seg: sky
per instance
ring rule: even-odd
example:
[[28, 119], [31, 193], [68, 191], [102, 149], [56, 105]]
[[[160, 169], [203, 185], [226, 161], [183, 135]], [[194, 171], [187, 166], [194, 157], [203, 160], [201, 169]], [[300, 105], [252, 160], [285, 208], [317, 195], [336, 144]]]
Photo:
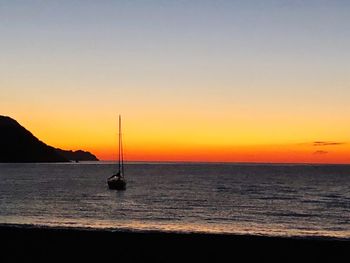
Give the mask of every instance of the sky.
[[134, 161], [184, 161], [350, 163], [350, 2], [338, 0], [281, 1], [225, 1], [221, 0], [127, 1], [34, 1], [1, 0], [0, 8], [0, 114], [14, 118], [39, 138], [48, 144], [65, 149], [82, 149], [91, 151], [103, 160], [114, 160], [117, 155], [117, 115], [122, 114], [125, 158]]

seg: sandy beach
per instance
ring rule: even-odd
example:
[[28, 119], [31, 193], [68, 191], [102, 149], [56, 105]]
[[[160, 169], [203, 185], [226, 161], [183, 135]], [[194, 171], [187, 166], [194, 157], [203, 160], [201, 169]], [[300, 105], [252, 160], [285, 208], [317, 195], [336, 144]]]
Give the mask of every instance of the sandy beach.
[[17, 262], [22, 261], [43, 262], [75, 260], [95, 260], [101, 262], [105, 260], [121, 260], [125, 262], [182, 262], [189, 260], [199, 262], [222, 262], [226, 260], [235, 261], [239, 259], [269, 262], [299, 262], [303, 260], [325, 260], [331, 262], [336, 262], [346, 258], [350, 249], [350, 240], [315, 238], [310, 239], [269, 237], [238, 235], [168, 233], [156, 232], [124, 232], [105, 230], [97, 230], [57, 228], [46, 227], [40, 228], [32, 226], [2, 225], [0, 229], [1, 243], [1, 262]]

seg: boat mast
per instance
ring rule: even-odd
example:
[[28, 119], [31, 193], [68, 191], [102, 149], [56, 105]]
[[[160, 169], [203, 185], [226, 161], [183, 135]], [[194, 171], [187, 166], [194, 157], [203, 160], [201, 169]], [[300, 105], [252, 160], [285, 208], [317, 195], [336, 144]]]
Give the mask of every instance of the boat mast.
[[119, 146], [118, 151], [118, 166], [119, 174], [121, 174], [121, 117], [119, 114], [119, 132], [118, 136], [119, 140], [118, 145]]
[[120, 132], [119, 130], [120, 136], [120, 151], [121, 167], [121, 176], [124, 176], [124, 164], [123, 149], [122, 132], [121, 117], [120, 115], [119, 117], [119, 124]]

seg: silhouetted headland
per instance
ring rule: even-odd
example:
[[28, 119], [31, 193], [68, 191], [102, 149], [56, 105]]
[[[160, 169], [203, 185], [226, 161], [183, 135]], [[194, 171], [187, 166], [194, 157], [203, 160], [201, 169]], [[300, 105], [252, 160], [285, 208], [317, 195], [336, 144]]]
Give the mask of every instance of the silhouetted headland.
[[54, 149], [62, 156], [69, 160], [74, 161], [98, 161], [98, 158], [94, 155], [91, 153], [87, 151], [77, 150], [78, 151], [67, 150], [63, 150], [58, 148]]
[[94, 161], [99, 160], [93, 154], [79, 150], [74, 152], [57, 149], [44, 143], [37, 138], [29, 131], [22, 126], [15, 120], [6, 116], [0, 116], [0, 162], [19, 162], [17, 163], [26, 162], [68, 162], [72, 160], [75, 161]]

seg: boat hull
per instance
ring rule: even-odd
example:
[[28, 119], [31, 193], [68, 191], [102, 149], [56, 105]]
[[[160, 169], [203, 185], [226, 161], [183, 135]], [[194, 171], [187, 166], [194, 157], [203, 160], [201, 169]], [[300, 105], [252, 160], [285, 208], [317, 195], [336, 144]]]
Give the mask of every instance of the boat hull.
[[116, 190], [126, 190], [126, 181], [124, 179], [118, 178], [120, 179], [112, 178], [107, 181], [109, 189]]

